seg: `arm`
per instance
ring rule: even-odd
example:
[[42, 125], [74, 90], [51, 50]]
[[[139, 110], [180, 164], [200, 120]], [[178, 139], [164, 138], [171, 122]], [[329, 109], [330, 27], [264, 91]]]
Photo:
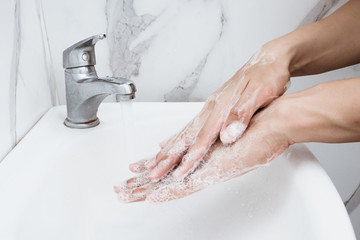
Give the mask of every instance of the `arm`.
[[310, 89], [280, 97], [269, 106], [255, 115], [243, 137], [233, 144], [228, 146], [223, 145], [218, 141], [211, 148], [203, 160], [202, 165], [192, 174], [187, 177], [185, 181], [174, 181], [170, 176], [157, 183], [150, 182], [146, 177], [146, 172], [126, 181], [124, 185], [114, 188], [121, 200], [129, 202], [146, 200], [152, 202], [163, 202], [183, 197], [203, 189], [207, 186], [232, 179], [255, 169], [269, 162], [285, 150], [292, 144], [302, 142], [316, 141], [321, 142], [341, 142], [360, 141], [360, 78], [355, 78], [321, 84]]
[[320, 21], [306, 25], [286, 35], [268, 43], [265, 47], [279, 49], [275, 51], [283, 52], [289, 61], [289, 70], [292, 76], [301, 76], [321, 73], [355, 64], [360, 62], [360, 0], [351, 0], [328, 17]]
[[[336, 12], [322, 21], [310, 24], [280, 38], [266, 44], [227, 82], [219, 89], [210, 96], [200, 114], [193, 119], [181, 132], [162, 144], [162, 148], [156, 157], [146, 162], [145, 167], [149, 172], [148, 179], [159, 180], [175, 166], [181, 164], [173, 174], [175, 178], [181, 178], [193, 170], [220, 136], [220, 140], [225, 144], [231, 144], [241, 137], [248, 125], [252, 117], [258, 109], [266, 106], [284, 93], [291, 76], [320, 73], [326, 71], [356, 63], [360, 61], [360, 14], [360, 0], [351, 0]], [[141, 164], [136, 163], [129, 166], [131, 170], [141, 169]]]
[[[284, 106], [282, 115], [287, 126], [285, 131], [288, 133], [288, 138], [290, 143], [311, 142], [340, 143], [347, 142], [353, 142], [360, 141], [360, 78], [339, 80], [320, 84], [312, 88], [296, 93], [283, 96], [282, 102]], [[289, 116], [284, 116], [287, 111]]]

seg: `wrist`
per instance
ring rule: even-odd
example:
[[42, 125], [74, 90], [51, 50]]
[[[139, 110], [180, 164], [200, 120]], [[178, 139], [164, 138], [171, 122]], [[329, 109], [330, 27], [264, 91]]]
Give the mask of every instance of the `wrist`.
[[275, 59], [277, 64], [279, 64], [291, 74], [294, 70], [294, 66], [296, 66], [295, 62], [294, 61], [297, 51], [297, 45], [294, 41], [290, 41], [288, 34], [284, 36], [279, 38], [271, 41], [265, 44], [262, 48], [262, 50], [270, 55], [274, 56], [274, 60]]
[[299, 127], [301, 120], [298, 115], [295, 107], [294, 102], [291, 96], [287, 95], [283, 95], [277, 99], [269, 106], [264, 110], [269, 112], [268, 121], [270, 132], [274, 135], [278, 136], [280, 138], [289, 145], [296, 143], [302, 142], [302, 140], [298, 138], [297, 131]]

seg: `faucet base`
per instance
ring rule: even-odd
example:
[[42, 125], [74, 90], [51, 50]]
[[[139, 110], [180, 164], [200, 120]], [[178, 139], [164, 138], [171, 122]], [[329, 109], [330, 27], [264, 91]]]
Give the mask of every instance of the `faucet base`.
[[64, 122], [64, 125], [70, 128], [81, 129], [85, 129], [94, 127], [100, 124], [100, 122], [98, 118], [95, 119], [95, 120], [87, 122], [78, 122], [80, 123], [73, 122], [67, 118], [66, 118]]

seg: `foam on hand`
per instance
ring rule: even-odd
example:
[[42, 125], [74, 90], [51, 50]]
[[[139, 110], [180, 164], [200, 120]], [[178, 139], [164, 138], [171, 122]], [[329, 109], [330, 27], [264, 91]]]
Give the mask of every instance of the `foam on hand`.
[[232, 122], [225, 130], [221, 132], [220, 137], [221, 141], [225, 144], [230, 144], [234, 142], [239, 138], [240, 138], [246, 129], [246, 125], [239, 121], [234, 121], [236, 122]]

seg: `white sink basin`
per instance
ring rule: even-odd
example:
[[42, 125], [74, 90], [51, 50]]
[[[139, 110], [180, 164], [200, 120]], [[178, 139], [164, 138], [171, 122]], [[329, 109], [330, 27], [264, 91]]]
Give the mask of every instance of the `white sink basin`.
[[120, 203], [113, 191], [113, 186], [131, 175], [127, 167], [130, 162], [156, 153], [159, 142], [178, 130], [200, 110], [202, 103], [133, 103], [134, 134], [135, 144], [131, 146], [125, 142], [124, 132], [129, 132], [129, 127], [125, 130], [121, 122], [121, 109], [119, 104], [102, 104], [98, 115], [102, 124], [92, 129], [80, 130], [66, 128], [63, 124], [66, 114], [64, 106], [52, 108], [6, 158], [0, 165], [0, 240], [27, 239], [45, 240], [66, 239], [126, 239], [244, 239], [248, 240], [271, 239], [302, 239], [356, 239], [348, 216], [340, 198], [329, 178], [315, 158], [304, 145], [294, 146], [278, 158], [268, 167], [261, 168], [231, 181], [213, 186], [183, 199], [156, 205], [144, 202], [129, 204]]

